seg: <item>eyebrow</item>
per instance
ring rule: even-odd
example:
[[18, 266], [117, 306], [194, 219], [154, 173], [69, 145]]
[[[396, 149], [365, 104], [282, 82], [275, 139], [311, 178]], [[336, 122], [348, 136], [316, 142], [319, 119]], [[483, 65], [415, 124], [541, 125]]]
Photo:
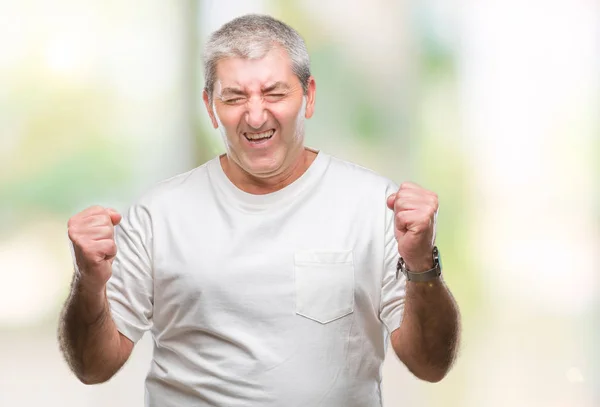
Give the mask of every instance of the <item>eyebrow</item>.
[[229, 95], [244, 95], [244, 91], [238, 88], [228, 87], [229, 88], [225, 88], [221, 91], [220, 96], [223, 97]]
[[263, 93], [267, 93], [278, 89], [287, 90], [289, 89], [289, 87], [286, 83], [278, 81], [271, 85], [270, 85], [262, 90]]

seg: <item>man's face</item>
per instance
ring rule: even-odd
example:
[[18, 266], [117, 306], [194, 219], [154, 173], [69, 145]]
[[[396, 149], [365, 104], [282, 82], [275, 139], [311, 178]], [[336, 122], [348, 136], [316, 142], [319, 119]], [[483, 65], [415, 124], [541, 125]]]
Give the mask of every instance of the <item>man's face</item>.
[[291, 62], [286, 51], [280, 48], [274, 48], [261, 59], [226, 58], [218, 62], [213, 97], [213, 107], [208, 101], [208, 95], [204, 92], [204, 100], [214, 127], [219, 128], [223, 136], [229, 157], [246, 172], [256, 177], [265, 178], [281, 174], [300, 156], [304, 147], [304, 120], [312, 116], [314, 107], [315, 85], [314, 79], [310, 77], [308, 93], [305, 98], [300, 81], [291, 68]]

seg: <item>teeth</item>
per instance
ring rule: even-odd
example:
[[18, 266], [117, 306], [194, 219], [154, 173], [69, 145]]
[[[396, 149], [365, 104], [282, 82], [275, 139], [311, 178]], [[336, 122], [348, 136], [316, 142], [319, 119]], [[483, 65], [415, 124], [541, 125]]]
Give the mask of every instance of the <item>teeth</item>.
[[245, 133], [245, 137], [250, 140], [258, 140], [266, 138], [270, 138], [274, 133], [274, 130], [270, 130], [262, 133]]

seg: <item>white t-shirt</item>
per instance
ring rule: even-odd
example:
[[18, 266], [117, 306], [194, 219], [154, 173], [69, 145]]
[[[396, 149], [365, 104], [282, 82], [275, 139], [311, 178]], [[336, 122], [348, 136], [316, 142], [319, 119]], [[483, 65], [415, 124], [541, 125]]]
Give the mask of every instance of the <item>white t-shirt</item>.
[[405, 296], [405, 277], [396, 278], [397, 246], [393, 232], [393, 213], [386, 205], [386, 197], [398, 190], [396, 184], [376, 173], [320, 152], [309, 168], [296, 182], [276, 192], [264, 195], [251, 195], [239, 189], [225, 176], [218, 157], [195, 169], [160, 183], [131, 207], [116, 230], [118, 251], [107, 290], [113, 317], [119, 331], [136, 343], [147, 329], [151, 331], [155, 344], [152, 363], [146, 381], [146, 405], [152, 407], [188, 406], [265, 407], [323, 406], [328, 407], [381, 406], [381, 371], [390, 332], [400, 326]]

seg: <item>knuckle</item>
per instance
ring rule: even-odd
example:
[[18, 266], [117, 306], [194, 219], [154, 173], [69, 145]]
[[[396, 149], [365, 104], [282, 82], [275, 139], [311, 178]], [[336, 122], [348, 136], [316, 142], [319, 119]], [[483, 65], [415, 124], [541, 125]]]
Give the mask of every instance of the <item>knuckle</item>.
[[74, 228], [78, 227], [81, 223], [82, 217], [82, 213], [80, 213], [75, 215], [70, 218], [69, 219], [67, 223], [67, 228], [71, 229]]
[[113, 243], [109, 243], [111, 244], [106, 244], [102, 253], [103, 254], [102, 258], [113, 258], [116, 256], [117, 252], [117, 246]]
[[78, 242], [79, 243], [83, 235], [81, 228], [77, 225], [73, 225], [73, 226], [67, 228], [68, 237], [74, 242]]
[[88, 216], [97, 215], [104, 213], [107, 213], [106, 209], [103, 207], [99, 205], [95, 205], [88, 208], [84, 211], [81, 213]]
[[78, 240], [78, 235], [74, 229], [69, 227], [67, 231], [69, 239], [74, 243], [76, 243]]
[[112, 225], [110, 217], [106, 212], [106, 214], [102, 214], [98, 216], [100, 225], [104, 228], [109, 226], [111, 223]]
[[114, 228], [110, 226], [106, 225], [103, 230], [103, 236], [107, 237], [112, 239], [114, 236]]

